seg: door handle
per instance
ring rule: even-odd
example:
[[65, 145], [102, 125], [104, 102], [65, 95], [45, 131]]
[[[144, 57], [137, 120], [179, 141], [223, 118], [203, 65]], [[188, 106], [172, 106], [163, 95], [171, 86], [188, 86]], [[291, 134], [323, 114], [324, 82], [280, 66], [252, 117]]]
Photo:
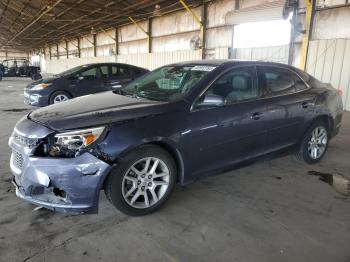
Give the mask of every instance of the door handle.
[[256, 112], [251, 115], [251, 119], [255, 120], [259, 120], [260, 118], [263, 114], [259, 112]]

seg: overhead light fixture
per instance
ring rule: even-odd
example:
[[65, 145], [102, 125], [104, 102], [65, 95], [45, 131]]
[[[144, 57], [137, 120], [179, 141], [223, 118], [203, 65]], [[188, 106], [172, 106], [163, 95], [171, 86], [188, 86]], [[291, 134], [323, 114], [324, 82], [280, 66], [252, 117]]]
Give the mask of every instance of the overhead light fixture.
[[93, 35], [97, 34], [97, 32], [95, 28], [93, 27], [91, 27], [91, 29], [90, 33]]
[[156, 17], [160, 17], [161, 15], [160, 5], [158, 3], [157, 5], [156, 3], [155, 8], [153, 12], [153, 16]]

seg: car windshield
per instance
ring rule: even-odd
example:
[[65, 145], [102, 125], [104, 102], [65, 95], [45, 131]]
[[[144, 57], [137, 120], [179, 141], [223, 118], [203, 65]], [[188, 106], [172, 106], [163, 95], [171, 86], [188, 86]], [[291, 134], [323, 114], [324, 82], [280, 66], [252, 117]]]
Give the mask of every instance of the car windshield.
[[88, 67], [86, 66], [88, 65], [84, 65], [82, 66], [78, 66], [62, 72], [56, 75], [57, 76], [66, 76], [73, 75], [77, 73], [84, 68]]
[[215, 67], [207, 65], [188, 65], [184, 66], [167, 66], [160, 68], [145, 75], [145, 76], [135, 80], [121, 90], [121, 93], [123, 93], [137, 97], [142, 97], [153, 100], [164, 101], [173, 101], [183, 97], [187, 93], [207, 74], [215, 68]]

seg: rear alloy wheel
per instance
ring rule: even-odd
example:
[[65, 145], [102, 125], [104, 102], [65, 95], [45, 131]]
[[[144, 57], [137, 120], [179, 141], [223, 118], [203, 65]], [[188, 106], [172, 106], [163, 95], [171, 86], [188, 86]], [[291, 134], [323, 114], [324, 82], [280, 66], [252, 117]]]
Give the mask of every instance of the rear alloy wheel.
[[176, 166], [171, 156], [163, 149], [155, 146], [147, 145], [139, 148], [127, 156], [124, 160], [108, 178], [105, 183], [105, 192], [111, 203], [121, 211], [126, 214], [134, 216], [145, 215], [157, 210], [168, 198], [174, 187], [176, 174]]
[[305, 162], [309, 164], [313, 164], [319, 162], [322, 158], [327, 150], [328, 144], [328, 131], [326, 126], [324, 122], [320, 121], [312, 125], [312, 126], [308, 131], [305, 136], [301, 144], [300, 150], [297, 154], [297, 158], [302, 158]]
[[57, 92], [55, 92], [55, 93], [51, 95], [50, 100], [50, 104], [55, 104], [63, 102], [68, 100], [72, 98], [71, 97], [68, 93], [61, 91]]

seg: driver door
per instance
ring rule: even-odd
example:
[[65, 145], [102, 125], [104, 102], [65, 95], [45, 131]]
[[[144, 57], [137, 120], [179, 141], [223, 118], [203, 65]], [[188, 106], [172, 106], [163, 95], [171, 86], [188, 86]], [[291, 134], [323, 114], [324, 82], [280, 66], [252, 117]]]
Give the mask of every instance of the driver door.
[[[79, 96], [91, 94], [100, 92], [106, 90], [103, 90], [103, 77], [102, 75], [100, 66], [93, 66], [81, 71], [71, 79], [69, 81], [69, 86], [72, 90], [75, 95], [75, 96]], [[108, 68], [107, 71], [108, 73]]]
[[[248, 66], [230, 70], [215, 81], [196, 103], [190, 115], [189, 123], [191, 132], [187, 134], [187, 153], [192, 156], [191, 171], [195, 174], [199, 174], [208, 170], [220, 168], [261, 154], [265, 151], [267, 132], [267, 128], [265, 124], [264, 113], [266, 110], [266, 105], [264, 100], [260, 99], [261, 93], [258, 87], [255, 67]], [[211, 97], [220, 97], [224, 103], [220, 105], [206, 106], [202, 107], [201, 103], [205, 97]]]

